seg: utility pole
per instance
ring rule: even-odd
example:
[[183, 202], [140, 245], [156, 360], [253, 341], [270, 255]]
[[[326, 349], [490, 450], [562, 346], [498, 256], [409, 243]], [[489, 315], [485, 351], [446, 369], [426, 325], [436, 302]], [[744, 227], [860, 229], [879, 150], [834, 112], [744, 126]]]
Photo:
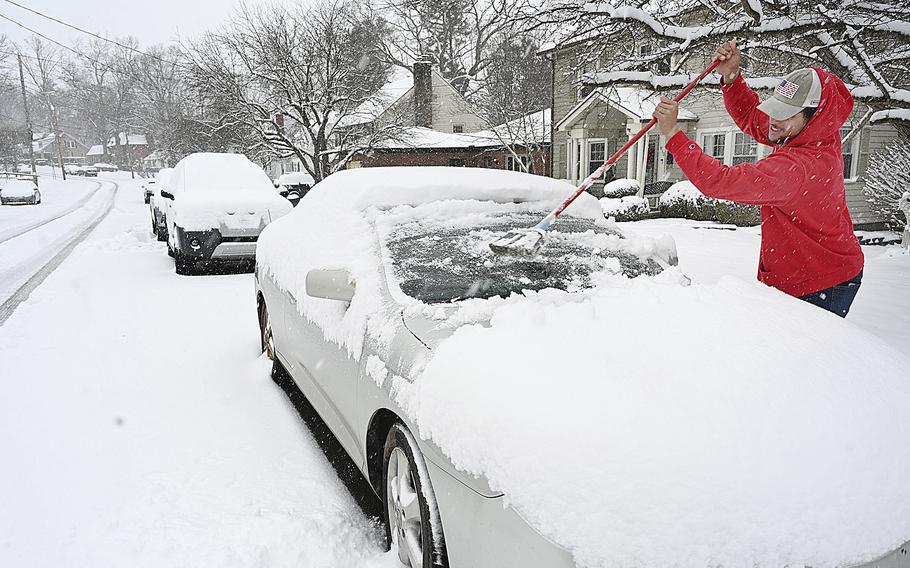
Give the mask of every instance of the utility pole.
[[29, 114], [26, 91], [24, 77], [23, 67], [21, 55], [17, 55], [21, 89], [28, 134], [28, 146], [30, 159], [30, 163], [33, 175], [35, 175], [37, 181], [37, 172], [35, 162], [33, 144], [33, 132]]
[[57, 147], [59, 164], [62, 174], [63, 181], [66, 181], [66, 172], [65, 172], [63, 156], [61, 134], [59, 126], [59, 119], [57, 110], [51, 100], [49, 92], [45, 92], [53, 123], [55, 140], [55, 144]]

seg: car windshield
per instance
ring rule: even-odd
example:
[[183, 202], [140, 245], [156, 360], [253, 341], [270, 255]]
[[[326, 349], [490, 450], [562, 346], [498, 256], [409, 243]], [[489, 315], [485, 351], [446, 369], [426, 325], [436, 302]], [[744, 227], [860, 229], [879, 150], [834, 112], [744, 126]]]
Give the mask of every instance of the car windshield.
[[394, 275], [401, 290], [409, 296], [426, 303], [444, 303], [470, 298], [504, 297], [527, 290], [553, 288], [575, 293], [594, 286], [594, 274], [620, 274], [626, 277], [656, 274], [662, 270], [654, 260], [633, 255], [624, 236], [614, 229], [597, 225], [593, 220], [567, 217], [561, 219], [548, 234], [546, 243], [534, 258], [522, 258], [494, 254], [488, 247], [489, 242], [515, 228], [533, 226], [545, 213], [524, 213], [485, 218], [480, 222], [450, 226], [442, 222], [413, 219], [397, 224], [385, 237]]

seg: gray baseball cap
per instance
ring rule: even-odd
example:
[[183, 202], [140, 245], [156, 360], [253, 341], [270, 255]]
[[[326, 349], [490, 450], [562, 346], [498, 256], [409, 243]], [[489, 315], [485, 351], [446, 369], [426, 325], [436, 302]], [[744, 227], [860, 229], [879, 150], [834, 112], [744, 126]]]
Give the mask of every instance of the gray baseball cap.
[[792, 72], [782, 79], [775, 89], [774, 94], [756, 107], [761, 111], [767, 114], [772, 118], [778, 120], [785, 120], [792, 117], [807, 107], [815, 107], [819, 105], [822, 91], [821, 82], [816, 71], [810, 68], [804, 68]]

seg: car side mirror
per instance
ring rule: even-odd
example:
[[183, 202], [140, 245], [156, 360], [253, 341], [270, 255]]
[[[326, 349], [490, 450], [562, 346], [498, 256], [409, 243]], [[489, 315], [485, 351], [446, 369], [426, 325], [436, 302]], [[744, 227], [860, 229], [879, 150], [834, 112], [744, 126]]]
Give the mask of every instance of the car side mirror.
[[175, 196], [171, 193], [167, 191], [161, 189], [160, 194], [163, 198], [173, 200]]
[[315, 269], [308, 271], [305, 282], [307, 295], [312, 297], [349, 302], [353, 299], [356, 286], [351, 277], [350, 272], [346, 269]]

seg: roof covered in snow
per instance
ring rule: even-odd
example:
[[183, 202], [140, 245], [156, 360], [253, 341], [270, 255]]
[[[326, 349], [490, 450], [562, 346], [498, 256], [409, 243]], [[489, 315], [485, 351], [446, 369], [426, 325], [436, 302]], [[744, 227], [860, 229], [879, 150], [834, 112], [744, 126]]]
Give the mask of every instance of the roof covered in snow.
[[[147, 139], [145, 135], [137, 134], [129, 134], [128, 137], [126, 133], [121, 132], [119, 135], [119, 145], [126, 145], [128, 139], [131, 146], [148, 145]], [[112, 136], [109, 141], [108, 145], [113, 146], [117, 145], [117, 140]]]
[[488, 129], [473, 133], [448, 133], [422, 127], [405, 127], [387, 139], [371, 146], [378, 149], [452, 149], [475, 148], [494, 148], [509, 145], [518, 145], [531, 146], [550, 143], [551, 109], [545, 109]]
[[372, 122], [378, 118], [413, 87], [413, 73], [408, 69], [396, 67], [393, 71], [388, 81], [374, 96], [360, 104], [354, 112], [342, 118], [338, 123], [338, 127], [345, 127]]
[[[594, 90], [584, 99], [580, 102], [562, 119], [557, 124], [557, 129], [564, 130], [573, 124], [587, 112], [593, 105], [601, 104], [617, 110], [632, 120], [647, 121], [651, 119], [656, 106], [660, 99], [660, 93], [651, 90], [634, 87], [602, 87]], [[679, 121], [690, 121], [699, 120], [696, 114], [679, 106]]]
[[99, 145], [92, 145], [86, 154], [88, 156], [100, 156], [104, 154], [104, 149], [102, 145], [98, 144]]

